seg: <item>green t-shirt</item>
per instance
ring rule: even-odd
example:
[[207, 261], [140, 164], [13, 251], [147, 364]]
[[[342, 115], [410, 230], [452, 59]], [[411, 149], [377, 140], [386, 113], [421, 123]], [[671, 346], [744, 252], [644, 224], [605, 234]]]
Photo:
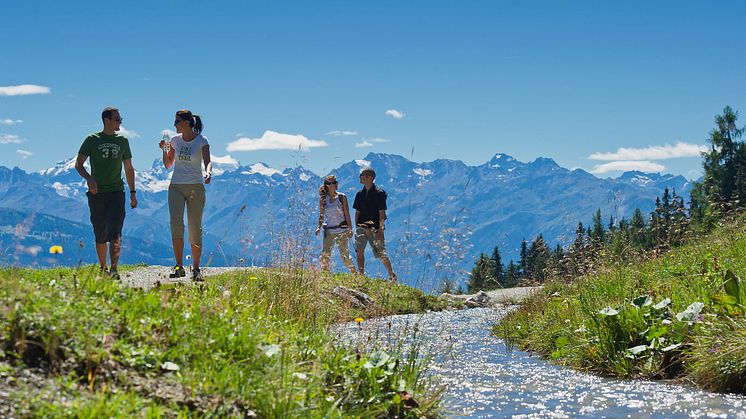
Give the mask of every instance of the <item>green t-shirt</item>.
[[108, 135], [100, 132], [89, 135], [84, 141], [78, 153], [90, 157], [91, 174], [98, 185], [98, 191], [105, 192], [122, 191], [124, 187], [124, 183], [122, 179], [122, 164], [123, 160], [128, 160], [132, 158], [130, 147], [127, 138], [118, 134]]

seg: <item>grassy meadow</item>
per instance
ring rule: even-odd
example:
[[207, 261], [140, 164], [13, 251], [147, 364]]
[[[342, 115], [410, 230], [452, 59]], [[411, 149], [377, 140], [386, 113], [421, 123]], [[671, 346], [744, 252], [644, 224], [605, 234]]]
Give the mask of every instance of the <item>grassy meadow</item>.
[[[262, 270], [238, 271], [208, 278], [204, 285], [166, 285], [148, 290], [133, 289], [97, 276], [95, 268], [85, 267], [78, 269], [0, 269], [0, 384], [0, 416], [61, 417], [429, 417], [439, 415], [439, 390], [423, 377], [427, 361], [416, 354], [365, 353], [335, 342], [330, 324], [396, 313], [411, 313], [444, 308], [442, 301], [413, 288], [348, 274], [335, 275], [298, 270]], [[367, 311], [347, 307], [329, 292], [337, 284], [367, 292], [377, 302]]]
[[573, 283], [549, 281], [541, 292], [529, 299], [494, 328], [494, 333], [519, 348], [535, 352], [560, 364], [582, 370], [615, 377], [673, 379], [694, 384], [707, 390], [746, 393], [746, 218], [740, 217], [726, 222], [709, 235], [692, 239], [685, 245], [653, 259], [607, 264], [596, 273], [576, 279]]

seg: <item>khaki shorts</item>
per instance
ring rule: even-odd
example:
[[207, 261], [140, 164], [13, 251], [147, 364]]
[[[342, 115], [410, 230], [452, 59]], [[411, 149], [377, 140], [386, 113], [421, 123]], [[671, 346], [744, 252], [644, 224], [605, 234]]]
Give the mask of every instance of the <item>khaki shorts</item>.
[[355, 237], [355, 249], [359, 251], [364, 251], [367, 243], [370, 243], [375, 258], [380, 259], [386, 258], [387, 256], [384, 240], [379, 240], [375, 237], [375, 233], [371, 229], [362, 227], [357, 227]]

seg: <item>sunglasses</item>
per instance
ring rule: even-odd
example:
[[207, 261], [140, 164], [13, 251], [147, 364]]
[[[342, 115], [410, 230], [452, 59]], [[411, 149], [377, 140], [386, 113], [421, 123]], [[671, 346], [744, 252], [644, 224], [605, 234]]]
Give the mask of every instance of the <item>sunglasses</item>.
[[123, 120], [123, 118], [113, 119], [115, 118], [108, 118], [111, 119], [113, 121], [121, 123]]
[[339, 183], [336, 181], [333, 181], [329, 182], [325, 182], [325, 185], [336, 185]]

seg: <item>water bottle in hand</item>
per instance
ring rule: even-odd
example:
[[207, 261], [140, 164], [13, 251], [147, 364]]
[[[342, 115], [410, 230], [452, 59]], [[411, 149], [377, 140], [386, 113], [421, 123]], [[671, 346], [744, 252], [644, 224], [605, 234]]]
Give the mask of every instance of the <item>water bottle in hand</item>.
[[162, 140], [164, 143], [163, 147], [163, 151], [168, 154], [170, 150], [170, 137], [167, 131], [163, 130]]

